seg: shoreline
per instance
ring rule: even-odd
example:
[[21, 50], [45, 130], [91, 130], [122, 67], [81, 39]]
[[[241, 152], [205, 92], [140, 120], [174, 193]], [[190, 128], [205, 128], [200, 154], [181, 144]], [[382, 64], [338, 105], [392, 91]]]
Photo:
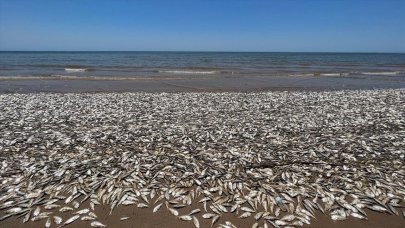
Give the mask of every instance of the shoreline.
[[163, 78], [153, 78], [147, 77], [117, 80], [112, 78], [107, 80], [101, 78], [87, 79], [21, 79], [0, 79], [0, 93], [33, 93], [46, 92], [69, 93], [102, 92], [196, 92], [200, 91], [215, 92], [244, 92], [277, 91], [283, 90], [294, 91], [319, 91], [342, 90], [375, 89], [390, 89], [405, 88], [405, 79], [401, 78], [379, 77], [325, 77], [303, 76], [296, 77], [290, 76], [279, 76], [275, 77], [257, 76], [242, 77], [197, 77], [189, 78], [185, 77]]

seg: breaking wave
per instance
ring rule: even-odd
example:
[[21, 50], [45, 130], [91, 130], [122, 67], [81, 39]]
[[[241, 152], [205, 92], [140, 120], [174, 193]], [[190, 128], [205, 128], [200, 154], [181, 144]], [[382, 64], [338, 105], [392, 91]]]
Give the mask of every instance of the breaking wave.
[[178, 74], [212, 74], [221, 73], [218, 71], [206, 71], [190, 70], [160, 70], [157, 72], [161, 73]]
[[402, 73], [399, 71], [394, 71], [388, 72], [388, 71], [386, 72], [361, 72], [361, 74], [366, 75], [396, 75]]
[[68, 72], [85, 72], [89, 70], [85, 68], [84, 68], [65, 68], [65, 71]]

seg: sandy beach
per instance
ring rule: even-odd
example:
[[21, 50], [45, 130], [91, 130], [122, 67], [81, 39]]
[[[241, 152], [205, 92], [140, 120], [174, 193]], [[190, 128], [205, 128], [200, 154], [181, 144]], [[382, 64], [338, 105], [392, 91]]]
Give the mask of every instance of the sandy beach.
[[0, 214], [1, 224], [5, 227], [58, 227], [62, 225], [69, 227], [107, 226], [114, 227], [211, 227], [285, 227], [404, 227], [405, 173], [404, 151], [405, 145], [405, 91], [401, 88], [375, 90], [297, 91], [246, 92], [174, 93], [84, 93], [4, 93], [0, 95], [0, 149], [1, 153]]
[[405, 0], [367, 1], [362, 0], [336, 1], [307, 0], [303, 1], [170, 1], [164, 0], [142, 1], [64, 1], [0, 0], [0, 228], [85, 228], [89, 227], [138, 228], [405, 228]]

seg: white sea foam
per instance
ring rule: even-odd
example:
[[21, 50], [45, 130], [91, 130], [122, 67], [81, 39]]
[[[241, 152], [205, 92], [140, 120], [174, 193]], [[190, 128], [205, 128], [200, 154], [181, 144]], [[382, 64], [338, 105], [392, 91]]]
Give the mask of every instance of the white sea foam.
[[88, 70], [84, 68], [83, 68], [65, 68], [65, 71], [68, 72], [84, 72]]
[[396, 75], [402, 73], [399, 71], [392, 71], [390, 72], [361, 72], [361, 74], [366, 75]]
[[295, 77], [304, 76], [302, 77], [309, 76], [314, 76], [314, 73], [301, 73], [303, 74], [298, 73], [296, 74], [290, 74], [287, 76], [297, 76]]
[[342, 74], [340, 73], [322, 73], [319, 75], [324, 76], [339, 76]]
[[186, 70], [161, 70], [158, 72], [162, 73], [179, 74], [214, 74], [218, 72], [216, 71], [202, 71]]

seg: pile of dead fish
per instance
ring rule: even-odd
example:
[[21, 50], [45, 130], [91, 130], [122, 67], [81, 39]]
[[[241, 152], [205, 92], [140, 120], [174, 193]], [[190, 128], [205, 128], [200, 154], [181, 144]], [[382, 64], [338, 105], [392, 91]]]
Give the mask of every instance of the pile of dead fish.
[[[299, 227], [310, 223], [317, 213], [323, 213], [335, 220], [344, 220], [350, 217], [367, 220], [367, 210], [401, 216], [404, 212], [405, 186], [405, 89], [392, 90], [309, 92], [221, 93], [155, 93], [53, 94], [0, 94], [0, 221], [6, 221], [10, 218], [20, 218], [22, 222], [43, 222], [46, 227], [72, 224], [76, 221], [84, 220], [94, 227], [104, 227], [106, 223], [99, 220], [95, 208], [103, 205], [109, 207], [111, 212], [122, 206], [144, 208], [152, 211], [166, 210], [180, 219], [200, 227], [207, 219], [212, 226], [233, 227], [232, 223], [223, 219], [224, 213], [233, 213], [237, 219], [252, 221], [252, 227]], [[183, 214], [178, 211], [187, 207], [191, 213]]]

